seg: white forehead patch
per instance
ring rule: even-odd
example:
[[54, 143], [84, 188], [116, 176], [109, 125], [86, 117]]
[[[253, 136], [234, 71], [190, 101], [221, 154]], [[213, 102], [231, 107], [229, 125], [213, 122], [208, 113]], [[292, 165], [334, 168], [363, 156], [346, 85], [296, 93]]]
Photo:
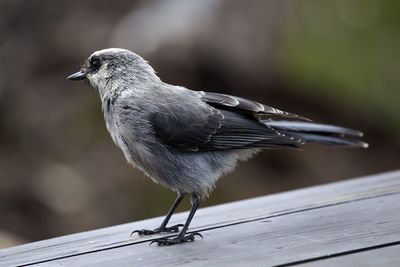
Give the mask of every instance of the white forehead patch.
[[92, 53], [91, 57], [94, 56], [98, 56], [105, 53], [117, 53], [130, 52], [129, 50], [120, 48], [106, 48], [108, 49], [104, 49], [96, 51], [93, 53]]

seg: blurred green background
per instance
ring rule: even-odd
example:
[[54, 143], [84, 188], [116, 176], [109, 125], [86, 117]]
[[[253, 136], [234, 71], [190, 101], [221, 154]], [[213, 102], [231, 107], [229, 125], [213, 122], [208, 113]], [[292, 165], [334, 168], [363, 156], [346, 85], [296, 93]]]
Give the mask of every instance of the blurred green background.
[[35, 1], [1, 0], [0, 6], [0, 248], [41, 239], [123, 223], [164, 214], [175, 197], [174, 193], [156, 185], [128, 165], [106, 131], [97, 94], [88, 85], [69, 82], [64, 78], [76, 70], [93, 51], [108, 47], [121, 47], [133, 50], [147, 59], [164, 81], [194, 89], [240, 95], [323, 122], [355, 128], [363, 131], [371, 147], [366, 150], [331, 149], [310, 145], [299, 151], [265, 151], [252, 160], [239, 166], [236, 171], [221, 179], [212, 196], [203, 206], [237, 200], [400, 168], [400, 139], [400, 49], [400, 2], [394, 0], [332, 1], [303, 0], [295, 1], [187, 0], [141, 1], [121, 0], [61, 1], [39, 0]]

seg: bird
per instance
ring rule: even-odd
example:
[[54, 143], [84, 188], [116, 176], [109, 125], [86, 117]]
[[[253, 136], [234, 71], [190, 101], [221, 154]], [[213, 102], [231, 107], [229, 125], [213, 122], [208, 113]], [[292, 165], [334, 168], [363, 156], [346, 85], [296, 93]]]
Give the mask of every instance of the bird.
[[[172, 245], [192, 241], [198, 236], [203, 238], [199, 232], [188, 232], [189, 226], [201, 202], [210, 195], [220, 177], [234, 170], [238, 162], [248, 160], [261, 150], [287, 148], [298, 148], [307, 143], [314, 143], [329, 146], [364, 148], [368, 147], [367, 143], [360, 140], [363, 135], [360, 131], [338, 126], [316, 123], [305, 117], [284, 111], [246, 98], [214, 92], [197, 91], [163, 82], [145, 59], [130, 50], [119, 48], [108, 48], [93, 52], [87, 59], [79, 71], [67, 77], [70, 81], [85, 80], [97, 91], [100, 98], [106, 126], [114, 142], [122, 151], [127, 161], [142, 172], [154, 182], [172, 190], [178, 194], [176, 199], [159, 227], [152, 230], [142, 229], [131, 232], [143, 236], [164, 233], [176, 233], [175, 235], [157, 238], [153, 241], [159, 245]], [[186, 223], [168, 226], [168, 222], [178, 206], [188, 194], [191, 199], [191, 207]]]

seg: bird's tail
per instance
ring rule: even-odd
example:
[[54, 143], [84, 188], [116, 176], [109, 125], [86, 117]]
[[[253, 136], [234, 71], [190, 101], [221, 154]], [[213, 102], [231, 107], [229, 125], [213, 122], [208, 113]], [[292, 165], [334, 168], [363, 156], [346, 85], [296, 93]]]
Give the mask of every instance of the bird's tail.
[[363, 133], [359, 131], [342, 127], [330, 125], [320, 124], [310, 122], [288, 121], [278, 121], [266, 120], [261, 122], [280, 133], [307, 143], [314, 143], [331, 146], [338, 146], [355, 147], [368, 148], [368, 143], [356, 139], [363, 136]]

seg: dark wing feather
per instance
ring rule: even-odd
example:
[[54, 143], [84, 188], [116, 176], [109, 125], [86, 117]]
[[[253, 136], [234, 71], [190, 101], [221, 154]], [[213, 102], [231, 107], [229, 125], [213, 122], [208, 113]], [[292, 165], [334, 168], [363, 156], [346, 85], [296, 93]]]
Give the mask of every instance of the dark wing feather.
[[256, 148], [266, 148], [289, 147], [296, 147], [297, 145], [302, 143], [302, 140], [293, 138], [287, 135], [282, 135], [275, 130], [255, 120], [252, 120], [245, 116], [231, 111], [221, 110], [221, 113], [225, 116], [221, 122], [221, 127], [212, 135], [208, 141], [199, 146], [200, 150], [218, 150], [233, 149]]
[[223, 116], [218, 110], [210, 108], [210, 109], [203, 109], [204, 114], [196, 120], [188, 117], [193, 114], [182, 112], [173, 114], [169, 112], [160, 112], [152, 114], [149, 120], [153, 127], [156, 137], [165, 144], [186, 151], [198, 151], [199, 145], [207, 142], [216, 131], [221, 127], [221, 123]]
[[195, 121], [191, 118], [185, 118], [186, 113], [177, 114], [163, 113], [153, 114], [150, 120], [153, 126], [157, 138], [166, 145], [170, 146], [183, 151], [211, 151], [235, 149], [262, 148], [295, 147], [303, 141], [301, 140], [280, 134], [275, 130], [255, 120], [238, 113], [231, 111], [215, 109], [211, 107], [207, 111], [207, 116], [201, 118]]
[[230, 95], [210, 92], [201, 92], [201, 100], [209, 104], [218, 108], [235, 110], [240, 112], [249, 113], [255, 117], [257, 117], [260, 115], [268, 115], [279, 116], [289, 118], [299, 119], [308, 121], [312, 121], [307, 118], [291, 113], [274, 108], [248, 99], [243, 98]]
[[267, 121], [260, 121], [269, 127], [270, 127], [282, 133], [299, 138], [307, 142], [333, 146], [360, 147], [367, 148], [368, 144], [357, 139], [358, 138], [363, 136], [362, 132], [352, 129], [332, 125], [295, 121], [277, 121], [265, 120]]

